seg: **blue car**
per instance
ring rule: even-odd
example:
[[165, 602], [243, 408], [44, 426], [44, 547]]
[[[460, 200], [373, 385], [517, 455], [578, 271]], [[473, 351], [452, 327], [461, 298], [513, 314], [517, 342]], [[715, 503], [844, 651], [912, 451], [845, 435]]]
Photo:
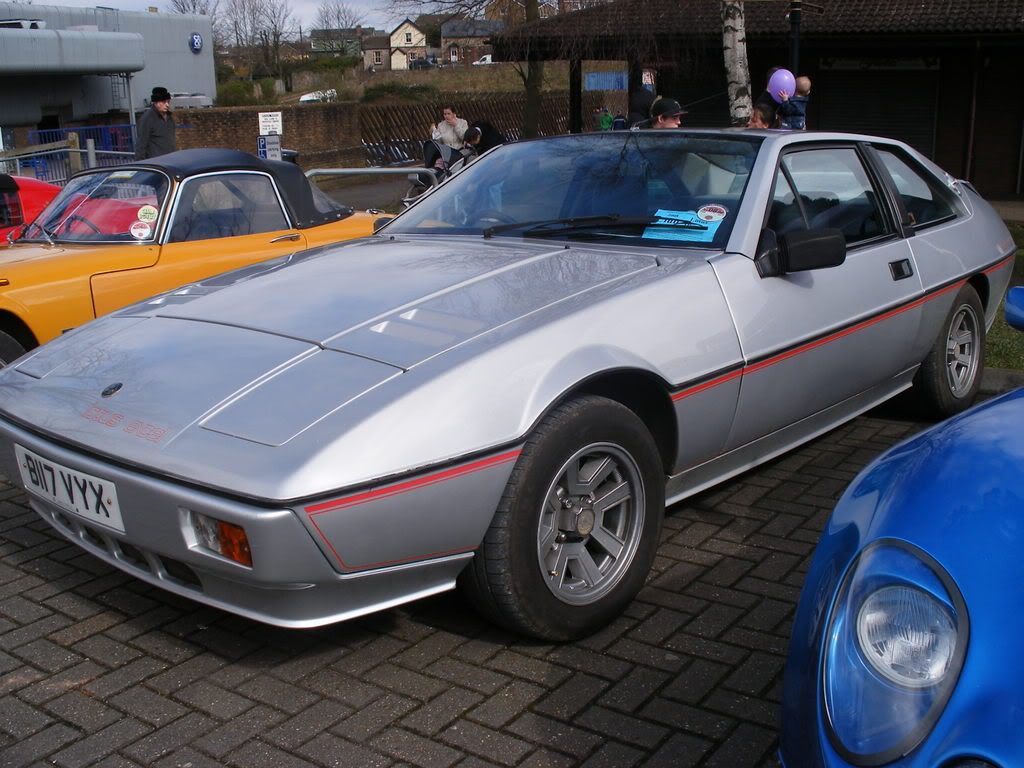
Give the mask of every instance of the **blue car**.
[[[1024, 388], [984, 403], [891, 449], [857, 476], [836, 507], [815, 553], [797, 609], [784, 683], [780, 760], [787, 768], [827, 766], [911, 766], [923, 768], [1007, 768], [1024, 765], [1024, 481]], [[1024, 286], [1008, 294], [1005, 317], [1012, 326], [1024, 331]]]

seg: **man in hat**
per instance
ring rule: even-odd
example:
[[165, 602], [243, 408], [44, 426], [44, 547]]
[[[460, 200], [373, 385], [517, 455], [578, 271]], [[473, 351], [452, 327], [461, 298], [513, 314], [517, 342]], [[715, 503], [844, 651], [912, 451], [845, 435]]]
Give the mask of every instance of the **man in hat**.
[[676, 100], [665, 97], [655, 100], [650, 109], [651, 118], [645, 127], [654, 129], [679, 128], [681, 123], [681, 118], [686, 112]]
[[171, 110], [171, 95], [166, 88], [158, 86], [153, 88], [150, 101], [152, 105], [142, 113], [137, 123], [137, 134], [135, 158], [141, 160], [176, 151], [175, 126]]

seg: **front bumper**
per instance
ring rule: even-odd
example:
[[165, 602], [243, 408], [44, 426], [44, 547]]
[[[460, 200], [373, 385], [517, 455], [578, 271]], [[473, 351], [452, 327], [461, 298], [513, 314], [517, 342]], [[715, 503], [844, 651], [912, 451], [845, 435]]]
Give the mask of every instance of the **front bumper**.
[[[29, 491], [29, 506], [64, 537], [105, 562], [155, 586], [196, 601], [272, 625], [293, 628], [315, 627], [359, 616], [450, 589], [472, 552], [350, 573], [339, 573], [292, 509], [246, 503], [148, 475], [65, 448], [0, 419], [0, 469], [16, 487], [23, 487], [14, 452], [15, 444], [72, 469], [114, 482], [126, 526], [123, 534], [90, 522]], [[253, 553], [253, 567], [246, 567], [202, 547], [196, 541], [191, 522], [193, 513], [199, 513], [244, 527]]]

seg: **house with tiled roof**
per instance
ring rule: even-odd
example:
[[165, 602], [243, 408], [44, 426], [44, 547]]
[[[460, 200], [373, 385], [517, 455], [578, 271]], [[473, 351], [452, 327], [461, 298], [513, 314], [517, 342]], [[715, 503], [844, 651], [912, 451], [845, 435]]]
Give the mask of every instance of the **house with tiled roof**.
[[[1024, 194], [1024, 87], [1020, 84], [1024, 54], [1024, 0], [814, 0], [820, 14], [804, 4], [800, 25], [798, 74], [810, 76], [813, 84], [808, 110], [808, 128], [874, 133], [903, 139], [959, 177], [971, 179], [982, 193], [992, 198]], [[644, 71], [653, 72], [657, 92], [678, 99], [688, 110], [685, 125], [726, 125], [729, 119], [722, 51], [721, 0], [614, 0], [608, 3], [520, 25], [492, 37], [495, 60], [552, 59], [570, 60], [570, 91], [580, 90], [579, 63], [588, 60], [620, 60], [634, 90], [640, 89]], [[788, 65], [791, 55], [789, 5], [787, 1], [746, 3], [745, 20], [753, 95], [764, 89], [768, 68]], [[581, 113], [570, 120], [579, 129], [583, 123]]]
[[452, 19], [441, 24], [441, 49], [444, 60], [452, 64], [469, 63], [492, 51], [489, 42], [490, 37], [504, 29], [504, 22], [499, 20], [479, 19]]

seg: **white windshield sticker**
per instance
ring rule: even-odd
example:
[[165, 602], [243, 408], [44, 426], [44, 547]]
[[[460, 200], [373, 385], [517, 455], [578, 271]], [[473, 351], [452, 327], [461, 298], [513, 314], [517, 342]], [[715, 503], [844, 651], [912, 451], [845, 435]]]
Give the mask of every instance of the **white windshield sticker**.
[[645, 228], [642, 238], [649, 239], [669, 240], [706, 243], [712, 242], [721, 220], [708, 221], [700, 218], [697, 211], [673, 211], [661, 209], [656, 212], [657, 221], [653, 222]]
[[125, 170], [127, 171], [119, 171], [111, 172], [108, 177], [110, 179], [130, 179], [134, 177], [137, 171]]
[[140, 207], [137, 213], [137, 217], [139, 221], [153, 223], [157, 218], [158, 214], [158, 210], [155, 206], [149, 205], [145, 205]]
[[137, 221], [132, 223], [129, 229], [131, 235], [136, 239], [141, 240], [148, 239], [152, 232], [152, 228], [149, 223], [142, 221]]
[[714, 222], [723, 220], [728, 214], [728, 209], [721, 205], [717, 204], [711, 204], [701, 207], [697, 212], [698, 218], [706, 222]]

